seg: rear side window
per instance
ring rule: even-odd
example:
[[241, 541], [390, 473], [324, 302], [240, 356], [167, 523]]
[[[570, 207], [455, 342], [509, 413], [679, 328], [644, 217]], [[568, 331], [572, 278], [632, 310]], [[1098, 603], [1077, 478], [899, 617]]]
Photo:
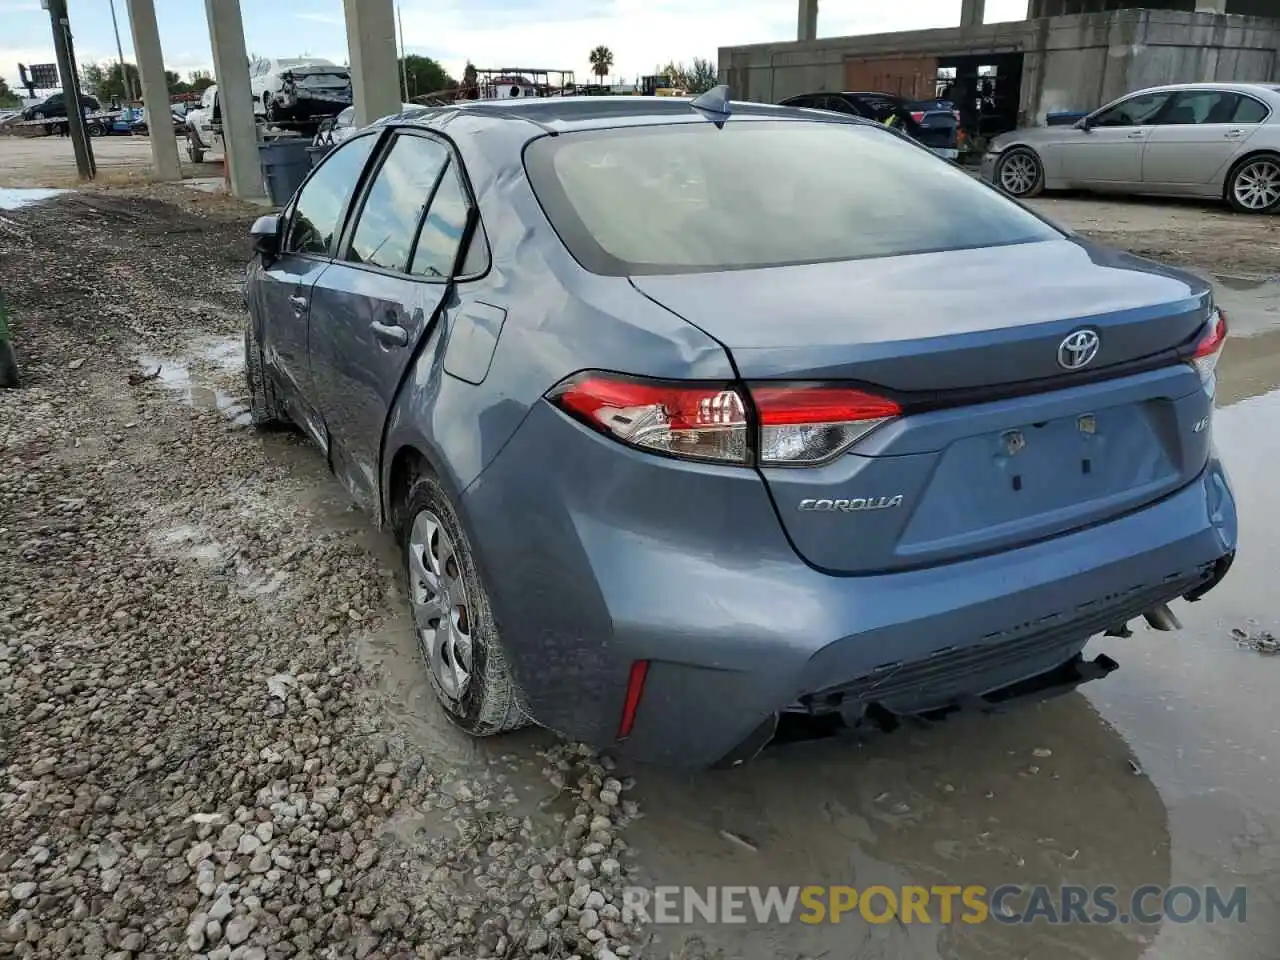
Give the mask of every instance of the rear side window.
[[297, 195], [285, 242], [285, 252], [324, 256], [332, 255], [341, 226], [341, 219], [377, 137], [368, 135], [343, 143], [328, 154]]
[[627, 275], [712, 271], [889, 256], [1057, 239], [1060, 233], [987, 186], [893, 133], [869, 125], [838, 122], [731, 120], [720, 129], [709, 122], [571, 133], [535, 140], [526, 151], [526, 164], [533, 187], [564, 244], [586, 269], [600, 274]]
[[441, 172], [448, 161], [448, 150], [437, 141], [420, 136], [402, 135], [397, 137], [372, 182], [355, 228], [347, 257], [350, 261], [401, 272], [406, 271], [419, 223]]
[[1246, 124], [1262, 123], [1268, 117], [1268, 110], [1261, 102], [1248, 96], [1242, 96], [1231, 122]]
[[414, 275], [435, 279], [444, 279], [450, 275], [465, 228], [468, 208], [467, 198], [455, 164], [451, 163], [440, 182], [421, 230], [410, 271]]

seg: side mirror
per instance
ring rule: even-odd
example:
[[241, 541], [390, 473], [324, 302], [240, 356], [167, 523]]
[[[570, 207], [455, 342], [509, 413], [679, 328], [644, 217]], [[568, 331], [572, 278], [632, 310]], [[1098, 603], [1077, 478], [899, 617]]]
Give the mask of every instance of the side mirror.
[[260, 217], [256, 220], [251, 228], [250, 233], [253, 243], [254, 250], [268, 260], [277, 256], [280, 248], [280, 237], [281, 217], [273, 214]]
[[1090, 131], [1092, 126], [1090, 118], [1087, 116], [1080, 119], [1074, 124], [1075, 128], [1086, 132]]

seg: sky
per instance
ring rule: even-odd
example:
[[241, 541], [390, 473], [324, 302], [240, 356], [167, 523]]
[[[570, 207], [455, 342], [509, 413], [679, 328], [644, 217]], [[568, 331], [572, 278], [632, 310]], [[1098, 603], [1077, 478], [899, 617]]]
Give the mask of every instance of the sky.
[[[797, 0], [399, 0], [406, 52], [434, 57], [458, 77], [468, 59], [481, 69], [508, 66], [575, 71], [580, 82], [590, 78], [588, 53], [602, 43], [614, 51], [616, 79], [629, 82], [671, 59], [686, 62], [698, 56], [715, 62], [719, 46], [795, 39]], [[261, 56], [318, 56], [344, 64], [347, 59], [342, 0], [253, 0], [241, 3], [248, 51]], [[820, 0], [819, 37], [953, 26], [959, 23], [961, 0]], [[0, 73], [16, 90], [18, 81], [17, 63], [54, 63], [49, 18], [38, 0], [0, 0]], [[167, 68], [185, 76], [192, 70], [213, 70], [204, 0], [154, 0]], [[111, 10], [114, 1], [126, 60], [133, 60], [126, 0], [67, 0], [79, 64], [116, 60]], [[1025, 17], [1027, 0], [987, 0], [987, 22]]]

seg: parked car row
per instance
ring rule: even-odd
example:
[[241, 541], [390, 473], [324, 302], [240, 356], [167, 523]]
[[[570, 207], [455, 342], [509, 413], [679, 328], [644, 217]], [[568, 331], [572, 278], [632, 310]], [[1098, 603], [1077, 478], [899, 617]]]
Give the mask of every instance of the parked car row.
[[945, 159], [956, 160], [959, 155], [959, 120], [954, 105], [947, 101], [912, 101], [891, 94], [872, 92], [823, 92], [792, 97], [782, 101], [782, 105], [803, 108], [824, 110], [866, 118], [900, 130]]

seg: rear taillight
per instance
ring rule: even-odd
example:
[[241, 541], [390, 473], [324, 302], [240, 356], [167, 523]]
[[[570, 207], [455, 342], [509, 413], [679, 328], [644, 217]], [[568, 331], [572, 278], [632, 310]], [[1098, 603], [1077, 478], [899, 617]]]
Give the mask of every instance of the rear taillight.
[[1198, 371], [1203, 382], [1208, 382], [1213, 375], [1228, 333], [1227, 315], [1216, 307], [1210, 315], [1203, 333], [1193, 352], [1191, 361]]
[[553, 390], [548, 397], [562, 409], [590, 426], [634, 446], [683, 458], [745, 464], [749, 462], [747, 414], [741, 397], [731, 385], [648, 381], [597, 372], [572, 378]]
[[914, 122], [918, 124], [922, 124], [925, 114], [923, 111], [912, 111], [911, 116]]
[[838, 454], [888, 420], [900, 415], [902, 409], [896, 402], [855, 389], [835, 386], [798, 384], [794, 385], [755, 384], [749, 389], [760, 424], [759, 460], [762, 465], [810, 465], [823, 462]]
[[592, 371], [575, 376], [552, 390], [547, 397], [560, 409], [593, 428], [631, 446], [687, 459], [742, 465], [805, 466], [826, 462], [890, 419], [902, 413], [897, 402], [857, 389], [826, 384], [792, 383], [760, 383], [749, 385], [746, 397], [739, 387], [724, 383], [654, 381]]
[[958, 124], [961, 119], [961, 115], [959, 110], [953, 110], [952, 112]]

